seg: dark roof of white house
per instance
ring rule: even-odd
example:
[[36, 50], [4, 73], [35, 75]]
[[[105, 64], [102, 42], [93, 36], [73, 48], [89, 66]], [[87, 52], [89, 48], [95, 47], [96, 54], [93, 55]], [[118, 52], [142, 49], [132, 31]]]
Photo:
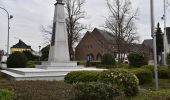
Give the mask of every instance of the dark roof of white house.
[[31, 49], [31, 46], [30, 46], [26, 44], [21, 40], [19, 40], [19, 42], [11, 47], [12, 48], [24, 48]]

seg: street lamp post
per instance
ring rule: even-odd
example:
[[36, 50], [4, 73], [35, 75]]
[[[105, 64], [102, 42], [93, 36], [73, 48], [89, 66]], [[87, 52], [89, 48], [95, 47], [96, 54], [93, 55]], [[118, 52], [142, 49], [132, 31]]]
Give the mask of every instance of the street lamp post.
[[9, 14], [7, 10], [4, 8], [0, 7], [0, 9], [4, 10], [7, 14], [8, 16], [8, 30], [7, 43], [7, 57], [9, 54], [9, 31], [10, 27], [9, 24], [9, 20], [13, 18], [13, 16]]
[[156, 90], [158, 90], [158, 75], [157, 62], [157, 55], [156, 44], [156, 40], [155, 27], [154, 14], [154, 0], [150, 0], [150, 6], [151, 20], [151, 34], [153, 35], [151, 35], [153, 39], [153, 45], [154, 49], [153, 47], [154, 57], [154, 67], [155, 81]]

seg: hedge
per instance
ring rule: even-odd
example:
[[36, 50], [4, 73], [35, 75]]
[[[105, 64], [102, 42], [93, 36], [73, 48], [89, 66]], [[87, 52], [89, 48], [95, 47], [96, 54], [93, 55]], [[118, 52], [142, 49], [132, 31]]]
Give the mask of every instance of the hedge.
[[[160, 78], [165, 79], [170, 78], [170, 69], [168, 67], [162, 66], [158, 66], [158, 78]], [[150, 70], [151, 72], [152, 70], [153, 76], [154, 78], [154, 66], [152, 65], [144, 65], [146, 66], [142, 66], [142, 68], [145, 68]]]
[[122, 91], [120, 90], [116, 87], [114, 87], [110, 84], [101, 83], [97, 82], [92, 82], [90, 83], [80, 83], [74, 84], [74, 88], [75, 98], [74, 96], [73, 100], [114, 100], [118, 98], [118, 97], [122, 97], [122, 100], [124, 96]]
[[66, 75], [64, 79], [65, 81], [65, 82], [70, 83], [73, 84], [71, 83], [84, 82], [96, 82], [97, 81], [99, 76], [99, 72], [95, 71], [73, 71], [75, 72], [71, 72]]
[[139, 84], [141, 85], [145, 83], [149, 83], [153, 81], [153, 73], [149, 70], [142, 68], [138, 68], [134, 69], [130, 69], [129, 71], [133, 73], [137, 76], [139, 80]]

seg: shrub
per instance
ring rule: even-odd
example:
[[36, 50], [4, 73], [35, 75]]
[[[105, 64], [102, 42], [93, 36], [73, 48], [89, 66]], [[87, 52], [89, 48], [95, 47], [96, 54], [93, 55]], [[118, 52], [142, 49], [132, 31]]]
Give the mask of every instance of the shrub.
[[169, 67], [170, 65], [170, 53], [168, 53], [167, 56], [167, 63]]
[[65, 79], [65, 82], [70, 83], [85, 82], [96, 82], [98, 80], [99, 72], [93, 71], [74, 71], [76, 72], [71, 72], [66, 75], [64, 79]]
[[10, 68], [25, 68], [26, 67], [27, 59], [25, 55], [23, 53], [19, 52], [15, 52], [9, 56], [7, 60], [7, 67]]
[[104, 54], [102, 57], [101, 64], [108, 65], [115, 65], [116, 61], [115, 63], [115, 58], [110, 54]]
[[152, 65], [145, 65], [140, 68], [144, 68], [149, 69], [154, 75], [154, 66]]
[[139, 81], [137, 77], [134, 75], [136, 74], [134, 74], [122, 69], [113, 69], [115, 70], [111, 70], [103, 71], [100, 75], [99, 81], [100, 80], [102, 82], [109, 84], [117, 85], [120, 86], [120, 89], [121, 87], [126, 95], [127, 96], [136, 96], [138, 92], [138, 87]]
[[162, 66], [161, 66], [159, 67], [158, 68], [158, 77], [163, 79], [168, 78], [170, 78], [170, 69], [166, 67]]
[[28, 60], [32, 60], [33, 61], [38, 60], [39, 57], [35, 55], [33, 55], [31, 51], [23, 51], [23, 53], [27, 58]]
[[114, 65], [110, 65], [100, 64], [96, 66], [96, 68], [100, 68], [111, 69], [116, 67]]
[[97, 65], [102, 63], [98, 61], [97, 61], [94, 61], [90, 62], [86, 62], [86, 66], [88, 67], [89, 66], [97, 66]]
[[13, 100], [14, 98], [14, 93], [15, 92], [11, 91], [4, 89], [0, 89], [0, 100]]
[[147, 65], [148, 64], [148, 60], [147, 59], [143, 54], [134, 52], [135, 53], [131, 53], [128, 55], [129, 65], [133, 67], [140, 67], [144, 65]]
[[28, 61], [26, 67], [29, 68], [35, 68], [35, 65], [33, 61]]
[[86, 61], [77, 61], [77, 65], [84, 65], [85, 66], [86, 65]]
[[42, 48], [41, 52], [42, 52], [41, 60], [43, 61], [47, 61], [48, 59], [49, 52], [50, 46], [50, 45], [45, 46], [47, 47]]
[[101, 62], [99, 61], [92, 61], [91, 64], [91, 66], [98, 66], [96, 65], [101, 64]]
[[75, 96], [74, 100], [112, 100], [121, 95], [122, 92], [117, 88], [112, 86], [113, 85], [103, 83], [99, 83], [94, 82], [90, 83], [79, 83], [74, 85], [75, 91]]
[[139, 84], [141, 85], [145, 83], [149, 83], [152, 82], [153, 78], [153, 73], [149, 70], [141, 68], [136, 68], [138, 69], [134, 69], [128, 70], [133, 73], [137, 76], [139, 80]]
[[[166, 78], [170, 78], [170, 69], [168, 67], [162, 66], [158, 66], [158, 78], [164, 78], [162, 79]], [[154, 76], [154, 66], [152, 65], [146, 65], [141, 68], [145, 68], [151, 70], [153, 74], [153, 78]]]
[[132, 67], [126, 64], [121, 64], [116, 66], [118, 67], [116, 68], [121, 68], [128, 69]]

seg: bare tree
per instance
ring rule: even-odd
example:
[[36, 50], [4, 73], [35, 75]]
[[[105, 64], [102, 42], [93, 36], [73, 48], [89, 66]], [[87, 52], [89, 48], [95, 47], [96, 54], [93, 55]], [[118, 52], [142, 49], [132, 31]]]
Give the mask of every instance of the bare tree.
[[41, 26], [40, 26], [42, 34], [43, 32], [42, 36], [44, 41], [43, 40], [43, 45], [47, 46], [48, 45], [50, 44], [51, 40], [52, 30], [52, 26], [50, 25], [46, 27], [45, 27], [43, 25]]
[[106, 0], [107, 2], [107, 6], [109, 10], [110, 15], [106, 18], [105, 23], [105, 28], [112, 32], [115, 37], [116, 43], [115, 43], [118, 55], [118, 62], [120, 63], [123, 58], [121, 57], [122, 53], [126, 53], [130, 44], [134, 42], [137, 38], [135, 30], [136, 30], [135, 23], [134, 23], [137, 17], [137, 12], [138, 12], [137, 8], [135, 11], [132, 10], [131, 5], [132, 5], [130, 0]]
[[[87, 26], [86, 26], [81, 23], [80, 24], [80, 20], [85, 18], [85, 11], [83, 9], [84, 3], [85, 5], [85, 0], [65, 0], [66, 16], [66, 25], [68, 37], [68, 43], [69, 49], [70, 59], [73, 60], [74, 54], [73, 47], [77, 41], [78, 42], [80, 39], [80, 35], [81, 31], [87, 28]], [[51, 31], [52, 27], [51, 26], [45, 27], [41, 26], [41, 30], [44, 34], [43, 35], [45, 41], [45, 45], [47, 43], [51, 43], [49, 42], [50, 40], [49, 35], [53, 34], [52, 33]]]
[[86, 29], [86, 26], [85, 26], [79, 22], [81, 19], [85, 18], [85, 11], [83, 9], [84, 3], [85, 5], [85, 0], [65, 0], [66, 4], [66, 9], [67, 15], [66, 22], [68, 37], [68, 42], [70, 55], [70, 59], [73, 60], [74, 54], [73, 49], [73, 45], [77, 42], [79, 41], [80, 37], [80, 32], [85, 29]]

